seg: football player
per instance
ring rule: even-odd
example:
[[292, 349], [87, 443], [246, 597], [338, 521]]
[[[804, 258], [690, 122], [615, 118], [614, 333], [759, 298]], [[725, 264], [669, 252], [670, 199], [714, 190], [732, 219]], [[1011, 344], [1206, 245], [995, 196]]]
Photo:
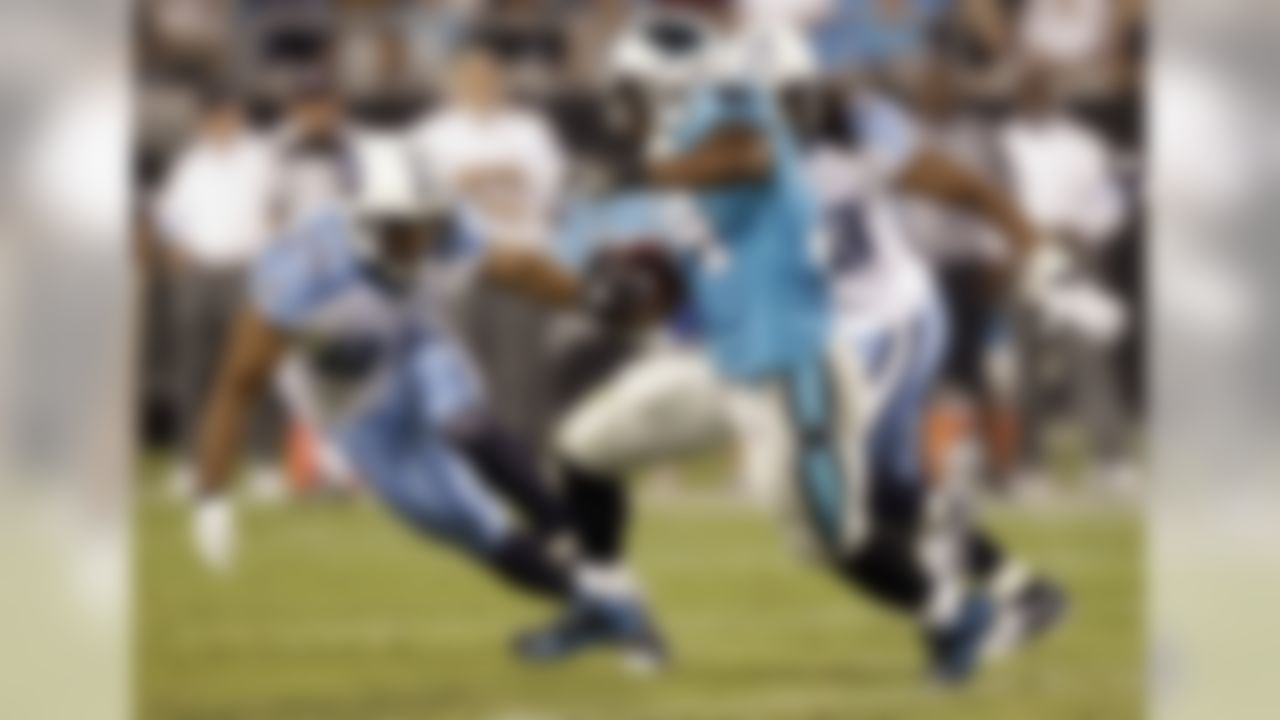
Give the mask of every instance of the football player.
[[[267, 250], [255, 269], [250, 300], [241, 313], [204, 421], [199, 458], [200, 490], [192, 526], [198, 551], [215, 567], [228, 568], [235, 550], [235, 522], [228, 492], [248, 407], [282, 365], [295, 379], [294, 407], [338, 446], [378, 497], [414, 530], [462, 552], [517, 588], [556, 600], [568, 599], [572, 578], [547, 548], [564, 521], [558, 502], [542, 484], [532, 458], [525, 457], [486, 412], [483, 390], [466, 354], [436, 317], [430, 258], [449, 251], [456, 239], [446, 204], [417, 182], [397, 141], [372, 138], [362, 146], [354, 202], [330, 208], [297, 225]], [[503, 512], [502, 497], [521, 512], [524, 528]]]
[[[983, 652], [996, 652], [1031, 639], [1057, 624], [1066, 607], [1066, 595], [1053, 581], [1031, 575], [968, 517], [963, 488], [932, 488], [924, 467], [920, 434], [948, 341], [949, 325], [931, 269], [907, 238], [898, 218], [897, 197], [908, 194], [967, 210], [1001, 230], [1011, 246], [1012, 266], [1030, 268], [1023, 276], [1020, 301], [1036, 302], [1058, 263], [1050, 250], [1034, 244], [1031, 229], [1007, 197], [923, 142], [912, 122], [895, 103], [869, 92], [856, 93], [853, 99], [837, 88], [819, 90], [805, 131], [807, 172], [826, 227], [827, 259], [833, 275], [836, 337], [859, 356], [867, 373], [870, 410], [868, 433], [871, 488], [882, 498], [878, 513], [946, 552], [957, 554], [964, 577], [1000, 604], [995, 625], [982, 644]], [[915, 517], [900, 515], [907, 507]]]
[[[618, 110], [642, 116], [625, 124], [610, 166], [617, 185], [688, 194], [703, 227], [682, 245], [681, 275], [711, 356], [681, 348], [647, 354], [622, 364], [569, 412], [559, 427], [557, 448], [582, 552], [602, 583], [625, 589], [632, 584], [622, 556], [628, 501], [620, 480], [638, 464], [716, 436], [719, 428], [738, 423], [767, 460], [768, 471], [802, 480], [792, 485], [824, 554], [840, 565], [866, 532], [862, 486], [860, 375], [852, 353], [829, 353], [829, 305], [826, 272], [817, 255], [820, 224], [800, 163], [799, 149], [778, 101], [780, 83], [761, 83], [759, 70], [773, 57], [768, 37], [740, 27], [732, 2], [679, 3], [680, 10], [645, 20], [636, 38], [701, 69], [656, 106], [638, 91], [634, 75], [651, 72], [644, 63], [631, 68], [624, 53]], [[606, 638], [597, 619], [575, 608], [525, 646], [532, 657], [559, 658]]]
[[[727, 48], [733, 61], [719, 64], [656, 124], [663, 142], [617, 144], [635, 151], [613, 163], [617, 183], [689, 191], [708, 228], [697, 247], [685, 253], [684, 279], [715, 365], [715, 372], [686, 355], [671, 355], [665, 367], [651, 360], [630, 363], [617, 370], [569, 414], [561, 428], [558, 446], [584, 554], [620, 587], [628, 586], [621, 552], [628, 502], [617, 479], [641, 461], [685, 445], [727, 420], [740, 432], [760, 487], [785, 487], [826, 564], [861, 590], [919, 618], [935, 678], [961, 682], [971, 674], [996, 626], [995, 604], [966, 577], [955, 523], [933, 522], [930, 498], [920, 484], [885, 482], [864, 455], [864, 437], [874, 410], [861, 358], [835, 330], [830, 277], [832, 241], [777, 87], [762, 83], [758, 65], [770, 55], [749, 51], [756, 36], [741, 26], [732, 1], [708, 0], [679, 4], [694, 8], [681, 21], [697, 40]], [[957, 177], [950, 167], [924, 173], [939, 196], [989, 213], [1021, 248], [1032, 243], [1024, 221], [1002, 198]], [[600, 620], [575, 608], [525, 646], [531, 656], [557, 658], [602, 639]]]

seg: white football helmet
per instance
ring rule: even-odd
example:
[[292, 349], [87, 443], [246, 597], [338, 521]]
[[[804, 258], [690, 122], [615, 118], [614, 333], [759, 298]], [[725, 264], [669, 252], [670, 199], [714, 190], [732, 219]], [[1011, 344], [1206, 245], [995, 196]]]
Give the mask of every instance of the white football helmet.
[[635, 80], [658, 92], [676, 92], [707, 83], [750, 80], [775, 89], [790, 83], [811, 79], [818, 75], [818, 62], [810, 42], [800, 29], [786, 24], [766, 25], [746, 23], [732, 29], [716, 26], [703, 14], [685, 7], [657, 5], [645, 12], [623, 33], [614, 49], [609, 68], [612, 77]]
[[657, 8], [643, 14], [627, 28], [619, 38], [610, 59], [609, 74], [611, 80], [636, 82], [656, 99], [667, 100], [680, 98], [697, 86], [712, 81], [719, 34], [706, 20], [693, 12], [677, 9]]
[[383, 238], [388, 227], [425, 226], [443, 219], [448, 214], [449, 204], [445, 195], [426, 173], [420, 171], [405, 141], [397, 135], [367, 135], [358, 139], [355, 145], [355, 162], [354, 181], [349, 203], [358, 228], [354, 238], [360, 256], [372, 262], [382, 262], [384, 258]]
[[377, 220], [417, 221], [427, 219], [444, 211], [445, 203], [441, 194], [432, 190], [432, 184], [425, 174], [417, 171], [408, 144], [398, 136], [382, 135], [364, 135], [357, 140], [355, 148], [355, 179], [351, 201], [355, 214], [362, 219]]
[[684, 7], [657, 6], [642, 14], [619, 38], [610, 61], [609, 76], [614, 82], [632, 82], [644, 90], [656, 118], [654, 145], [659, 153], [668, 130], [677, 124], [687, 100], [697, 89], [717, 85], [751, 83], [775, 91], [818, 76], [818, 62], [808, 40], [798, 29], [787, 26], [746, 25], [733, 29], [717, 26], [704, 15]]

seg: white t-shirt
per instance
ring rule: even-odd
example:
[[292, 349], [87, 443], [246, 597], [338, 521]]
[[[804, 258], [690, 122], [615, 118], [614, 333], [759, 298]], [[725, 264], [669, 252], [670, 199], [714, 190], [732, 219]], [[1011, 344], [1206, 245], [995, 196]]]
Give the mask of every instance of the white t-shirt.
[[1099, 135], [1066, 115], [1059, 115], [1038, 120], [1016, 119], [1004, 128], [1000, 137], [1001, 148], [1014, 180], [1014, 189], [1021, 206], [1039, 229], [1049, 233], [1070, 232], [1084, 239], [1103, 240], [1116, 230], [1124, 218], [1124, 201], [1112, 175], [1107, 147]]
[[1021, 38], [1026, 50], [1040, 60], [1058, 64], [1073, 65], [1099, 58], [1103, 52], [1113, 19], [1112, 0], [1033, 0], [1027, 6], [1021, 19]]
[[267, 142], [253, 135], [245, 135], [219, 147], [200, 140], [180, 155], [161, 191], [156, 210], [157, 224], [166, 238], [201, 264], [212, 267], [231, 267], [251, 262], [271, 238], [271, 216], [275, 171], [275, 156]]
[[509, 109], [482, 115], [458, 108], [446, 108], [426, 118], [413, 132], [412, 149], [421, 168], [462, 204], [464, 220], [475, 233], [486, 241], [516, 242], [540, 245], [549, 241], [564, 178], [566, 161], [550, 127], [540, 116], [523, 110]]

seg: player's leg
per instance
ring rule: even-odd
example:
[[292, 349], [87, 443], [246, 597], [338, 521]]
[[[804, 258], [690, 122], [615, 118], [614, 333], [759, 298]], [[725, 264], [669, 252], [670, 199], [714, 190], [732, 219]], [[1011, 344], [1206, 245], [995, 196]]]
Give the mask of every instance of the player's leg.
[[[1001, 624], [987, 648], [989, 652], [998, 652], [1026, 642], [1049, 630], [1061, 620], [1067, 605], [1066, 592], [1052, 579], [1033, 573], [1027, 565], [1008, 551], [992, 533], [977, 522], [968, 508], [967, 488], [944, 488], [938, 492], [952, 492], [950, 502], [959, 506], [961, 528], [962, 560], [968, 581], [996, 602], [1001, 612]], [[900, 475], [924, 474], [919, 462], [922, 455], [919, 435], [929, 398], [929, 390], [935, 386], [942, 371], [948, 338], [947, 317], [942, 307], [935, 305], [926, 309], [916, 320], [916, 344], [921, 350], [905, 384], [906, 406], [915, 409], [906, 411], [894, 431], [901, 440], [897, 444], [905, 447], [888, 451]]]
[[[833, 358], [817, 358], [808, 367], [797, 367], [776, 382], [755, 387], [735, 387], [731, 407], [750, 488], [792, 512], [799, 542], [809, 548], [816, 548], [820, 557], [834, 570], [874, 597], [896, 608], [916, 613], [926, 603], [929, 587], [928, 579], [912, 560], [911, 545], [900, 532], [872, 523], [862, 442], [848, 442], [848, 438], [862, 438], [860, 430], [869, 414], [868, 393], [861, 369], [855, 362], [835, 363]], [[909, 507], [898, 510], [908, 517], [913, 513]]]
[[640, 650], [639, 656], [649, 662], [665, 660], [665, 646], [648, 619], [635, 582], [625, 563], [626, 538], [630, 503], [625, 482], [631, 472], [644, 464], [705, 446], [724, 434], [717, 378], [705, 357], [691, 349], [670, 349], [638, 357], [589, 392], [566, 416], [556, 432], [556, 453], [562, 467], [580, 550], [579, 587], [587, 602], [546, 629], [530, 635], [525, 651], [533, 659], [559, 659], [591, 645], [618, 643]]
[[[589, 429], [606, 411], [594, 407], [600, 404], [613, 417], [625, 417], [630, 411], [610, 400], [616, 392], [608, 389], [644, 358], [635, 337], [614, 330], [590, 318], [580, 317], [562, 333], [552, 378], [558, 410], [558, 420], [552, 434], [552, 458], [569, 515], [584, 584], [625, 587], [631, 583], [623, 567], [631, 512], [631, 497], [625, 482], [628, 468], [600, 462], [562, 441], [568, 427], [581, 425]], [[601, 454], [609, 454], [612, 440], [583, 437], [580, 442], [601, 442]]]
[[342, 432], [341, 443], [346, 454], [380, 499], [415, 531], [430, 539], [439, 541], [476, 559], [513, 586], [537, 595], [555, 598], [567, 598], [572, 584], [566, 567], [551, 557], [544, 543], [514, 527], [496, 499], [455, 452], [442, 441], [414, 407], [412, 393], [397, 393]]
[[861, 443], [849, 443], [842, 439], [855, 433], [862, 410], [845, 405], [851, 417], [842, 419], [837, 388], [848, 386], [834, 379], [835, 368], [817, 364], [807, 372], [792, 373], [784, 382], [751, 388], [738, 387], [733, 393], [732, 406], [748, 487], [759, 497], [788, 511], [794, 544], [816, 555], [836, 574], [880, 602], [904, 612], [917, 613], [926, 605], [930, 585], [926, 574], [919, 568], [906, 535], [885, 525], [871, 523]]
[[[946, 341], [946, 323], [939, 306], [927, 306], [899, 328], [890, 328], [879, 348], [863, 354], [873, 372], [880, 370], [882, 394], [871, 426], [870, 445], [873, 514], [879, 535], [898, 535], [909, 552], [914, 549], [929, 585], [923, 614], [937, 674], [946, 679], [964, 679], [985, 652], [999, 642], [998, 636], [1007, 635], [1010, 616], [1022, 635], [1031, 627], [1045, 629], [1055, 621], [1063, 609], [1062, 594], [1051, 582], [1029, 578], [990, 535], [972, 524], [962, 488], [934, 487], [925, 476], [920, 436], [924, 416], [940, 369]], [[873, 543], [867, 552], [881, 555], [881, 564], [914, 564], [910, 558], [892, 561]], [[868, 558], [862, 557], [863, 585], [874, 586], [865, 576]]]
[[756, 387], [760, 417], [744, 423], [740, 391], [734, 416], [741, 431], [754, 431], [739, 441], [756, 452], [755, 471], [792, 479], [791, 505], [830, 569], [867, 595], [917, 619], [929, 630], [974, 625], [985, 628], [989, 623], [989, 608], [969, 605], [956, 589], [964, 584], [943, 550], [957, 546], [931, 542], [931, 533], [924, 532], [926, 514], [922, 495], [911, 487], [882, 488], [869, 480], [865, 426], [871, 415], [871, 395], [860, 359], [846, 350], [833, 352], [792, 368], [771, 387]]
[[563, 504], [539, 469], [540, 465], [534, 453], [504, 428], [489, 410], [481, 380], [467, 353], [455, 342], [442, 338], [425, 345], [415, 353], [411, 370], [415, 379], [416, 394], [427, 417], [453, 449], [474, 469], [480, 480], [514, 508], [534, 535], [549, 543], [566, 531], [568, 524], [567, 514]]
[[[581, 399], [560, 424], [556, 437], [556, 453], [566, 471], [566, 479], [575, 500], [575, 515], [584, 518], [582, 538], [585, 553], [607, 562], [621, 558], [625, 551], [626, 506], [610, 498], [613, 491], [626, 491], [621, 482], [633, 471], [653, 462], [694, 451], [725, 437], [727, 430], [720, 384], [706, 356], [694, 348], [662, 348], [639, 356]], [[591, 520], [613, 519], [613, 528]]]
[[[622, 470], [585, 467], [553, 439], [552, 459], [558, 475], [577, 556], [574, 571], [578, 599], [569, 610], [546, 626], [529, 632], [517, 642], [517, 651], [524, 659], [541, 662], [562, 659], [592, 644], [627, 644], [626, 634], [644, 635], [639, 629], [650, 624], [624, 560], [631, 499]], [[571, 419], [584, 412], [590, 398], [616, 377], [636, 356], [632, 340], [586, 319], [565, 328], [552, 379], [560, 415]], [[557, 429], [566, 424], [564, 418], [557, 423]]]
[[547, 542], [553, 542], [568, 530], [568, 512], [539, 470], [539, 464], [533, 452], [509, 432], [488, 412], [478, 411], [463, 417], [456, 418], [445, 426], [444, 433], [447, 440], [474, 468], [482, 480], [521, 514], [533, 534]]
[[917, 619], [924, 632], [934, 674], [945, 681], [966, 678], [979, 661], [982, 644], [993, 628], [996, 614], [993, 604], [973, 590], [966, 573], [964, 518], [945, 502], [945, 494], [933, 491], [925, 476], [920, 438], [923, 415], [931, 395], [945, 344], [945, 324], [942, 316], [930, 308], [902, 322], [854, 338], [873, 391], [872, 411], [866, 437], [869, 473], [868, 509], [872, 528], [865, 545], [841, 560], [843, 574], [874, 597], [885, 599]]

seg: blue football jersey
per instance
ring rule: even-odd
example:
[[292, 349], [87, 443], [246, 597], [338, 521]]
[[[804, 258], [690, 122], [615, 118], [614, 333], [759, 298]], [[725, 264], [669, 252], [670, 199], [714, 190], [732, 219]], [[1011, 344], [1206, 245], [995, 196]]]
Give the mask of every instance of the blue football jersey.
[[357, 255], [353, 223], [345, 213], [331, 211], [319, 214], [297, 225], [267, 248], [255, 264], [251, 279], [251, 299], [257, 309], [276, 327], [291, 332], [300, 330], [326, 303], [365, 281]]
[[766, 180], [697, 191], [695, 198], [709, 228], [691, 273], [697, 311], [708, 342], [721, 370], [731, 377], [749, 380], [784, 371], [815, 356], [825, 346], [830, 303], [818, 240], [818, 215], [806, 180], [797, 142], [772, 93], [757, 85], [711, 86], [694, 97], [682, 123], [677, 126], [676, 151], [687, 151], [719, 129], [743, 124], [762, 134], [771, 147], [774, 167]]
[[360, 231], [347, 213], [337, 210], [320, 214], [275, 242], [259, 259], [252, 276], [251, 301], [270, 323], [290, 334], [293, 346], [285, 370], [291, 405], [320, 425], [330, 425], [353, 417], [381, 402], [393, 387], [405, 387], [404, 376], [409, 376], [425, 420], [439, 421], [480, 401], [483, 390], [466, 353], [458, 346], [438, 314], [439, 302], [427, 262], [423, 261], [417, 280], [393, 293], [361, 260], [356, 235]]

